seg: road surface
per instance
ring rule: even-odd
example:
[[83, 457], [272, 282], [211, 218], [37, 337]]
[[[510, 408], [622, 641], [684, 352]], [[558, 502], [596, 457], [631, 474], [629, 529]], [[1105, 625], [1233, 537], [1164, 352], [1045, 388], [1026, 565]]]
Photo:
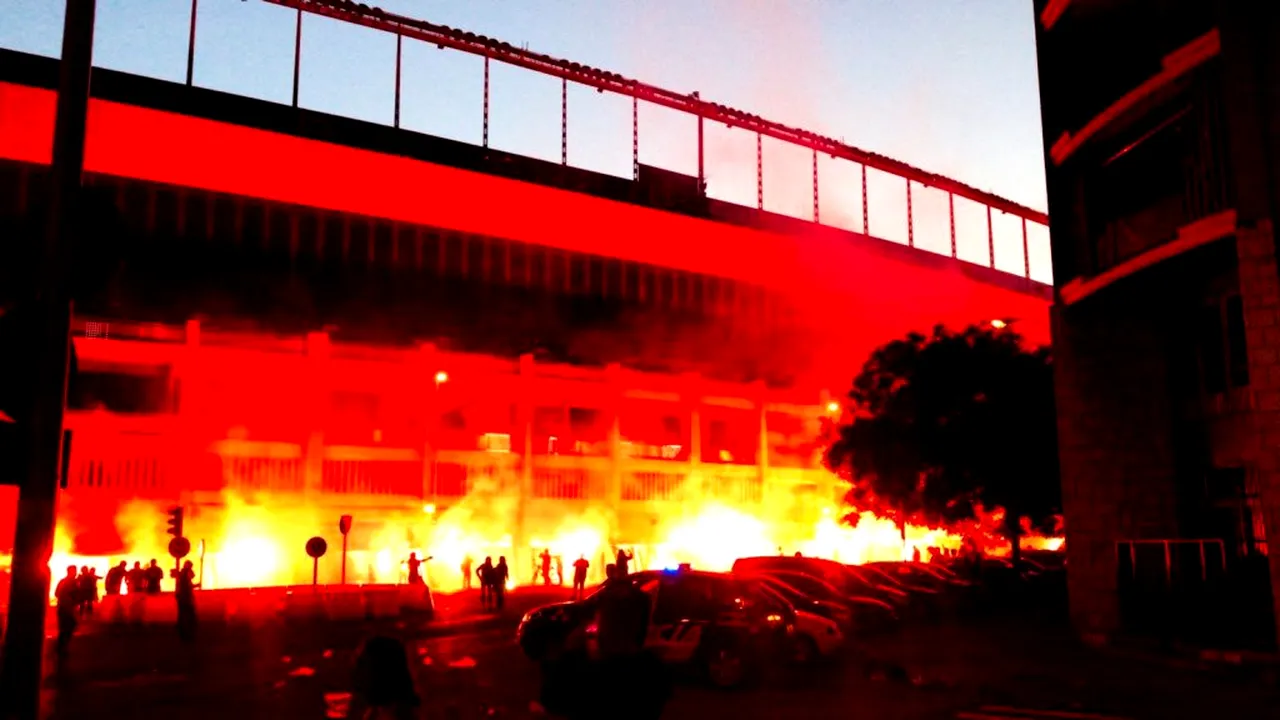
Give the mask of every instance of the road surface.
[[[1035, 718], [1058, 720], [1158, 720], [1280, 717], [1275, 687], [1129, 660], [1082, 648], [1065, 631], [1018, 621], [976, 624], [909, 628], [898, 636], [871, 641], [830, 666], [783, 676], [760, 688], [730, 693], [716, 692], [688, 683], [680, 684], [665, 716], [674, 720], [852, 717], [889, 720]], [[374, 630], [394, 632], [406, 640], [424, 705], [421, 718], [546, 718], [536, 703], [540, 681], [537, 670], [513, 644], [513, 626], [520, 612], [513, 610], [497, 622], [433, 635], [429, 623], [413, 622], [313, 626], [271, 622], [252, 627], [203, 628], [196, 648], [183, 647], [164, 628], [138, 633], [101, 633], [80, 638], [67, 670], [45, 689], [55, 718], [108, 717], [167, 718], [323, 718], [344, 703], [354, 651], [361, 639]]]

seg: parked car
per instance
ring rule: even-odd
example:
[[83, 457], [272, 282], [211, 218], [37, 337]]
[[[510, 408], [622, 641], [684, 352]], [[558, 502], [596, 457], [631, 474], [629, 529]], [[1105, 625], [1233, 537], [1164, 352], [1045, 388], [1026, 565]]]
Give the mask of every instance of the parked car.
[[[646, 571], [627, 576], [627, 580], [651, 598], [651, 614], [644, 647], [666, 664], [692, 670], [719, 688], [733, 688], [743, 685], [770, 664], [791, 658], [795, 648], [796, 612], [789, 604], [731, 575], [682, 569], [674, 571]], [[517, 630], [517, 639], [525, 655], [536, 661], [568, 652], [583, 652], [592, 657], [596, 651], [596, 606], [601, 595], [598, 591], [582, 601], [538, 607], [526, 614]]]
[[853, 622], [853, 614], [844, 598], [836, 592], [835, 596], [828, 594], [821, 598], [805, 593], [779, 575], [744, 575], [742, 576], [762, 583], [770, 590], [781, 596], [798, 611], [803, 611], [824, 617], [834, 622], [843, 629], [851, 629]]
[[[905, 591], [893, 586], [889, 582], [872, 580], [838, 562], [816, 558], [779, 556], [761, 556], [738, 559], [732, 569], [736, 573], [776, 575], [781, 572], [818, 579], [826, 585], [836, 588], [840, 597], [858, 597], [875, 599], [887, 603], [900, 610], [907, 608], [909, 599]], [[826, 599], [810, 585], [796, 585], [799, 589], [820, 599]], [[789, 582], [796, 584], [801, 581], [793, 578]]]
[[795, 610], [796, 623], [794, 637], [792, 643], [792, 658], [795, 663], [802, 665], [811, 664], [821, 659], [833, 657], [844, 647], [845, 637], [839, 625], [831, 619], [806, 610], [797, 608], [780, 592], [776, 591], [766, 578], [759, 578], [760, 590], [767, 595], [773, 595], [778, 602], [790, 604]]
[[[783, 595], [799, 611], [809, 611], [833, 621], [846, 633], [859, 634], [872, 634], [896, 629], [900, 623], [898, 611], [891, 605], [874, 598], [844, 595], [836, 588], [820, 580], [800, 574], [776, 573], [778, 574], [757, 576], [771, 588]], [[802, 590], [799, 586], [807, 587], [808, 591]]]

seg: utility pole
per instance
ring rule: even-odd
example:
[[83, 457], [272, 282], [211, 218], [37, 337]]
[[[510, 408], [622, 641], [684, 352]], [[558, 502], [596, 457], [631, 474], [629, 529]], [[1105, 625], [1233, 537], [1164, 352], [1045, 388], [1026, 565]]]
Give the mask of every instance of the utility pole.
[[32, 304], [38, 321], [29, 348], [36, 358], [34, 377], [16, 379], [32, 383], [34, 402], [26, 430], [30, 454], [29, 471], [20, 490], [12, 567], [11, 594], [2, 668], [0, 672], [0, 701], [5, 719], [35, 720], [39, 713], [39, 693], [42, 676], [45, 618], [49, 602], [50, 569], [62, 452], [64, 418], [70, 353], [71, 300], [68, 284], [70, 258], [78, 227], [92, 59], [92, 46], [97, 0], [67, 0], [53, 146], [49, 216], [44, 247], [36, 273], [39, 282]]

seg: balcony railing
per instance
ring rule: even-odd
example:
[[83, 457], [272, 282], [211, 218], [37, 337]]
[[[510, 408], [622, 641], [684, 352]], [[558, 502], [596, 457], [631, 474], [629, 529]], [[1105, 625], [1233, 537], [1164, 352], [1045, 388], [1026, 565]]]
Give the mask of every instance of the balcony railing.
[[1186, 89], [1097, 150], [1098, 166], [1084, 175], [1085, 210], [1094, 251], [1092, 274], [1099, 274], [1148, 251], [1177, 239], [1181, 230], [1192, 223], [1233, 208], [1216, 64], [1210, 64], [1196, 71]]
[[[560, 80], [560, 166], [569, 167], [570, 119], [569, 89], [582, 87], [623, 96], [631, 101], [631, 161], [627, 179], [642, 182], [641, 152], [668, 141], [642, 130], [641, 111], [655, 107], [689, 116], [696, 122], [697, 153], [686, 159], [691, 168], [676, 184], [692, 187], [696, 197], [720, 197], [729, 202], [838, 227], [1043, 282], [1051, 281], [1046, 214], [958, 181], [843, 142], [702, 99], [698, 92], [673, 92], [607, 71], [513, 47], [502, 41], [382, 11], [364, 4], [318, 0], [265, 0], [293, 11], [273, 16], [282, 31], [288, 22], [292, 78], [291, 93], [271, 100], [301, 108], [307, 103], [301, 87], [313, 78], [306, 71], [303, 38], [333, 19], [384, 32], [387, 43], [394, 43], [394, 64], [381, 69], [396, 80], [379, 123], [405, 129], [409, 119], [401, 114], [406, 89], [425, 84], [408, 77], [404, 56], [418, 47], [448, 49], [480, 56], [483, 63], [483, 100], [476, 109], [479, 140], [484, 149], [490, 146], [490, 65], [495, 62]], [[755, 148], [754, 177], [743, 178], [730, 167], [714, 167], [704, 155], [704, 121], [715, 142], [723, 126], [739, 134]], [[185, 83], [195, 87], [202, 56], [200, 42], [209, 43], [199, 25], [202, 4], [192, 1], [189, 34], [180, 41], [186, 48]], [[837, 188], [860, 186], [860, 195], [840, 203]], [[180, 78], [184, 69], [149, 67], [147, 71]], [[577, 121], [572, 127], [585, 127], [596, 123]], [[341, 48], [326, 47], [326, 53], [341, 52]]]

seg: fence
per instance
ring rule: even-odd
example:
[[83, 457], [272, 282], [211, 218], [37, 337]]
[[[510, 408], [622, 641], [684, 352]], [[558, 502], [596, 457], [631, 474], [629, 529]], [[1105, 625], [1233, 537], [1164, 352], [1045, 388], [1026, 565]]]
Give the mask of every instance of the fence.
[[1197, 645], [1249, 649], [1270, 649], [1275, 637], [1270, 576], [1266, 556], [1229, 556], [1221, 539], [1163, 539], [1159, 540], [1130, 540], [1117, 543], [1117, 584], [1122, 625], [1126, 631], [1137, 635], [1154, 637], [1166, 642], [1184, 642]]

